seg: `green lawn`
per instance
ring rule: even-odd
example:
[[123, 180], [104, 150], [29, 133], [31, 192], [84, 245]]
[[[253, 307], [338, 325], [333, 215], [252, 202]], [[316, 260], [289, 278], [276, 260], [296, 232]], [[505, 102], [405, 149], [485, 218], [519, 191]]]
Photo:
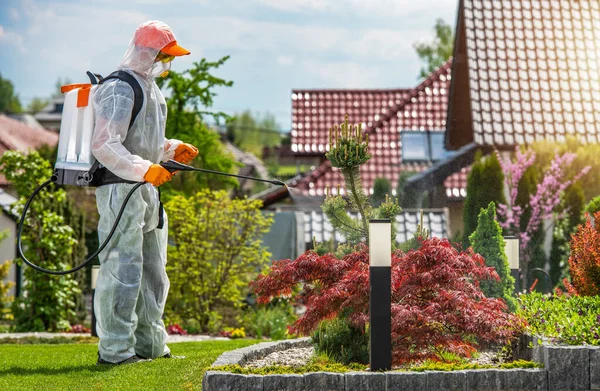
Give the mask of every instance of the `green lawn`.
[[232, 341], [216, 341], [177, 343], [169, 345], [173, 354], [186, 356], [184, 360], [166, 359], [157, 359], [149, 363], [143, 363], [120, 366], [96, 366], [97, 354], [97, 344], [26, 345], [6, 344], [0, 346], [0, 390], [41, 390], [46, 391], [59, 390], [200, 390], [204, 372], [221, 353], [260, 342], [252, 340], [234, 340]]

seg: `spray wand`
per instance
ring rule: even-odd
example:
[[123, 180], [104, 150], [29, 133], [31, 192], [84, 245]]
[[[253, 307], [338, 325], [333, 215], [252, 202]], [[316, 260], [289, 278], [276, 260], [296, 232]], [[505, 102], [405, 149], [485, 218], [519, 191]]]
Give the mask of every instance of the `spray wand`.
[[[18, 254], [26, 264], [35, 270], [48, 274], [57, 275], [64, 275], [75, 272], [83, 268], [97, 256], [106, 246], [112, 237], [118, 225], [127, 204], [135, 190], [148, 182], [139, 182], [134, 185], [127, 195], [117, 215], [114, 223], [108, 235], [105, 240], [94, 253], [90, 256], [81, 264], [71, 269], [62, 271], [52, 270], [43, 268], [34, 264], [24, 256], [22, 245], [22, 232], [26, 214], [33, 199], [43, 188], [53, 183], [53, 179], [49, 179], [37, 187], [29, 197], [23, 209], [18, 229], [17, 242], [17, 248]], [[171, 173], [179, 171], [196, 171], [219, 175], [248, 179], [254, 181], [265, 182], [280, 186], [284, 186], [289, 193], [289, 187], [284, 182], [277, 180], [271, 180], [242, 175], [233, 174], [212, 170], [197, 168], [177, 162], [173, 160], [169, 160], [160, 164]]]

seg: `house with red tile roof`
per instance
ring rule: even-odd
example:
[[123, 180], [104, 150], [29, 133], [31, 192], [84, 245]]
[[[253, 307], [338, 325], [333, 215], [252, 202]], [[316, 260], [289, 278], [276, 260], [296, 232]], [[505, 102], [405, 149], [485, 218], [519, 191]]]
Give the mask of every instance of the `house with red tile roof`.
[[451, 61], [449, 61], [413, 89], [379, 90], [292, 90], [292, 149], [300, 162], [306, 162], [306, 158], [312, 158], [317, 168], [294, 185], [305, 194], [318, 196], [323, 195], [326, 187], [336, 189], [339, 184], [343, 193], [344, 182], [341, 173], [325, 159], [325, 154], [328, 149], [328, 129], [332, 126], [343, 122], [347, 113], [350, 123], [361, 123], [365, 133], [369, 135], [369, 143], [372, 159], [360, 168], [364, 188], [367, 193], [372, 193], [375, 178], [387, 178], [395, 195], [400, 172], [404, 171], [419, 172], [430, 166], [433, 162], [446, 158], [446, 152], [443, 147], [443, 142], [447, 108], [447, 99], [450, 80]]
[[[344, 180], [339, 170], [331, 166], [325, 155], [329, 148], [328, 137], [329, 128], [344, 121], [346, 114], [352, 124], [362, 123], [362, 128], [369, 137], [369, 148], [372, 158], [360, 168], [364, 188], [367, 193], [373, 193], [374, 182], [378, 178], [386, 178], [395, 196], [401, 172], [421, 172], [436, 162], [446, 159], [448, 154], [443, 145], [448, 92], [450, 82], [451, 60], [449, 60], [413, 89], [367, 90], [293, 90], [291, 95], [292, 101], [292, 114], [291, 147], [298, 165], [312, 165], [316, 168], [306, 175], [292, 179], [289, 184], [294, 188], [290, 194], [285, 188], [273, 188], [253, 197], [262, 199], [265, 209], [281, 211], [299, 211], [303, 214], [306, 242], [309, 247], [313, 237], [318, 241], [331, 239], [340, 244], [345, 239], [335, 233], [320, 210], [326, 187], [332, 188], [335, 195], [339, 184], [341, 194], [345, 193]], [[448, 226], [448, 212], [445, 191], [443, 201], [424, 214], [424, 225], [438, 236], [448, 237], [451, 233]], [[402, 242], [410, 238], [417, 227], [420, 212], [413, 210], [404, 212], [397, 220], [398, 240]], [[461, 201], [465, 190], [454, 197]]]
[[[351, 123], [363, 122], [363, 127], [370, 136], [370, 150], [373, 157], [361, 173], [366, 192], [371, 192], [375, 178], [386, 177], [396, 189], [399, 173], [406, 171], [420, 172], [407, 180], [405, 187], [418, 193], [438, 189], [443, 186], [449, 211], [449, 232], [462, 230], [462, 202], [466, 194], [466, 178], [477, 149], [487, 154], [494, 149], [511, 150], [516, 146], [544, 139], [562, 141], [568, 136], [578, 137], [585, 142], [599, 142], [600, 135], [600, 2], [593, 0], [459, 0], [454, 57], [412, 90], [368, 91], [292, 91], [293, 122], [292, 145], [299, 158], [320, 157], [315, 171], [293, 183], [303, 194], [321, 196], [326, 186], [334, 189], [343, 182], [340, 173], [325, 160], [328, 127], [342, 122], [347, 112]], [[436, 151], [454, 150], [437, 161]], [[277, 202], [276, 193], [270, 195], [266, 202]], [[438, 137], [444, 137], [440, 146]]]
[[[570, 0], [558, 1], [536, 0], [459, 0], [454, 58], [450, 75], [448, 118], [446, 125], [445, 142], [446, 148], [458, 151], [452, 158], [408, 179], [405, 187], [419, 191], [447, 182], [450, 178], [464, 174], [473, 161], [474, 150], [513, 150], [516, 145], [529, 144], [538, 140], [564, 141], [568, 136], [577, 137], [583, 142], [596, 143], [600, 140], [600, 2], [593, 0]], [[457, 220], [450, 224], [460, 229], [461, 222]]]

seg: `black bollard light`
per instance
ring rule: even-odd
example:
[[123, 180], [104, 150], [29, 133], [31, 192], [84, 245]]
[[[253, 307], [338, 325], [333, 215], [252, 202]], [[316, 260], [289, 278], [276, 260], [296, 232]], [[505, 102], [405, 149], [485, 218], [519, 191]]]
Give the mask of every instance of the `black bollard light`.
[[92, 290], [91, 307], [91, 336], [97, 337], [98, 336], [96, 328], [96, 319], [95, 314], [94, 303], [96, 284], [100, 268], [100, 265], [93, 265], [91, 272], [91, 286]]
[[387, 219], [379, 219], [369, 221], [370, 295], [370, 371], [390, 370], [392, 363], [391, 322], [391, 221]]

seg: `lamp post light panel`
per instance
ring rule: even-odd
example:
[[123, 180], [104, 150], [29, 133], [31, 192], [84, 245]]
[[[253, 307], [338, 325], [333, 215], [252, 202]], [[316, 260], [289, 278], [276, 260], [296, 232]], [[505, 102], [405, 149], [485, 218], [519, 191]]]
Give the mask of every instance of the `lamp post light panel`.
[[505, 242], [505, 252], [507, 256], [510, 267], [510, 269], [519, 269], [519, 238], [515, 236], [508, 236], [504, 238]]
[[391, 267], [391, 224], [390, 220], [371, 220], [369, 226], [369, 259], [371, 267]]

